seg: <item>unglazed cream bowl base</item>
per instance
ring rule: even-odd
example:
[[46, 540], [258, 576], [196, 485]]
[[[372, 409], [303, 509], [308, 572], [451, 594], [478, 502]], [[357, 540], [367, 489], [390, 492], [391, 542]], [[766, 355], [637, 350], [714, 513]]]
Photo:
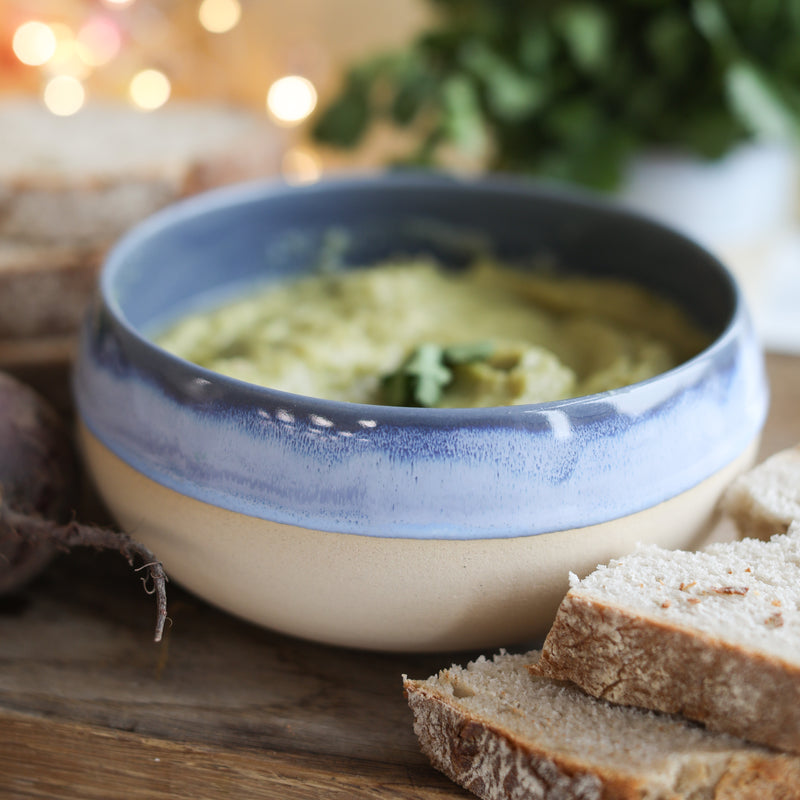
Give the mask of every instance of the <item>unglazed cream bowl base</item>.
[[632, 551], [640, 541], [669, 548], [694, 548], [701, 544], [714, 519], [717, 500], [732, 479], [752, 465], [758, 445], [755, 441], [735, 461], [694, 487], [662, 503], [622, 518], [582, 528], [522, 537], [459, 540], [392, 538], [326, 532], [271, 522], [201, 502], [156, 483], [120, 460], [81, 425], [78, 432], [82, 450], [102, 498], [123, 527], [157, 553], [170, 577], [223, 610], [270, 629], [332, 645], [392, 651], [472, 650], [537, 640], [546, 633], [568, 585], [568, 572], [585, 575], [599, 564]]

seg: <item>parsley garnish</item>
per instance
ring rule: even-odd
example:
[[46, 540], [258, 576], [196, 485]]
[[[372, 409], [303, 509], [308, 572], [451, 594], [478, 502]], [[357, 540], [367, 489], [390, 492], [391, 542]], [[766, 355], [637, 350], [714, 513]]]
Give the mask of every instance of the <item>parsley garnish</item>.
[[463, 364], [486, 360], [492, 355], [493, 345], [489, 342], [478, 342], [452, 345], [445, 347], [430, 343], [423, 343], [416, 347], [396, 371], [383, 377], [381, 383], [381, 401], [387, 405], [401, 406], [434, 407], [438, 405], [445, 391], [454, 378], [453, 367]]
[[355, 147], [374, 123], [387, 122], [411, 132], [411, 149], [403, 162], [435, 167], [454, 147], [487, 168], [546, 176], [606, 189], [618, 186], [628, 159], [636, 152], [663, 147], [711, 158], [721, 156], [743, 141], [764, 138], [796, 141], [800, 119], [800, 4], [770, 0], [648, 0], [530, 2], [519, 0], [432, 0], [437, 20], [401, 51], [384, 53], [350, 67], [338, 96], [318, 115], [313, 133], [318, 140], [339, 147]]

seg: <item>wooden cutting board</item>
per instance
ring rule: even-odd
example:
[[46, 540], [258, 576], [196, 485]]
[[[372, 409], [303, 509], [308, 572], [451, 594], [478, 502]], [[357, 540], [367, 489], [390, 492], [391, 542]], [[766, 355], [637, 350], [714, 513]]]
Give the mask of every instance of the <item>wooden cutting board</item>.
[[[114, 555], [78, 552], [61, 558], [20, 596], [0, 600], [0, 797], [25, 800], [29, 798], [219, 800], [230, 797], [246, 799], [387, 798], [414, 800], [472, 797], [430, 768], [419, 752], [401, 687], [402, 673], [422, 678], [454, 662], [465, 662], [476, 653], [399, 654], [361, 653], [303, 642], [249, 625], [212, 608], [173, 584], [169, 588], [169, 624], [163, 643], [153, 644], [154, 605], [126, 564]], [[768, 362], [773, 397], [760, 457], [800, 442], [800, 358], [770, 355]]]

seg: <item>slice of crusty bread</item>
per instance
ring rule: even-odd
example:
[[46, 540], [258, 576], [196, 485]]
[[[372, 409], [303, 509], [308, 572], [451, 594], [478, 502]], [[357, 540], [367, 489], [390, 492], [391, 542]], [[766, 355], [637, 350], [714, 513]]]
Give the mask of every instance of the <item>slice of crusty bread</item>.
[[786, 532], [793, 520], [800, 520], [800, 445], [775, 454], [753, 469], [743, 474], [733, 482], [721, 499], [720, 507], [736, 524], [742, 535], [766, 539], [776, 533]]
[[110, 243], [132, 225], [175, 199], [201, 190], [244, 179], [278, 173], [282, 151], [281, 135], [264, 117], [247, 111], [193, 102], [173, 102], [155, 111], [144, 113], [122, 103], [94, 101], [72, 116], [61, 117], [51, 114], [34, 98], [11, 97], [0, 100], [0, 237], [41, 244], [96, 246]]
[[713, 733], [680, 718], [614, 705], [592, 698], [573, 686], [532, 675], [525, 667], [538, 659], [537, 651], [518, 655], [501, 654], [490, 660], [481, 658], [465, 667], [453, 666], [426, 680], [404, 680], [404, 688], [414, 716], [414, 729], [424, 753], [436, 768], [483, 799], [577, 800], [770, 800], [796, 798], [800, 790], [800, 758], [783, 754], [723, 734]]
[[710, 728], [800, 754], [800, 522], [786, 532], [767, 541], [752, 539], [715, 544], [700, 552], [667, 551], [650, 545], [598, 569], [581, 581], [571, 575], [571, 585], [544, 644], [542, 657], [532, 669], [535, 674], [572, 681], [592, 695], [618, 703], [681, 714]]
[[45, 334], [50, 337], [73, 332], [77, 329], [89, 299], [94, 291], [103, 253], [102, 249], [89, 246], [71, 246], [52, 244], [33, 244], [0, 238], [0, 344], [22, 340], [29, 341]]

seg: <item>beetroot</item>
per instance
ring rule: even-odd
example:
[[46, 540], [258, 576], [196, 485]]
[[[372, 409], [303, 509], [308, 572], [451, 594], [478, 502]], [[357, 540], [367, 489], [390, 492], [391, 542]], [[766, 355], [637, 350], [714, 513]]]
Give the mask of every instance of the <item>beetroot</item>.
[[142, 559], [143, 580], [148, 591], [156, 594], [158, 610], [155, 639], [160, 641], [166, 617], [166, 578], [162, 565], [148, 549], [134, 541], [126, 534], [103, 528], [81, 524], [71, 519], [77, 500], [77, 464], [70, 436], [62, 420], [42, 397], [15, 378], [0, 372], [0, 595], [18, 590], [45, 568], [57, 550], [67, 550], [75, 546], [88, 546], [119, 551], [133, 567], [137, 558]]

